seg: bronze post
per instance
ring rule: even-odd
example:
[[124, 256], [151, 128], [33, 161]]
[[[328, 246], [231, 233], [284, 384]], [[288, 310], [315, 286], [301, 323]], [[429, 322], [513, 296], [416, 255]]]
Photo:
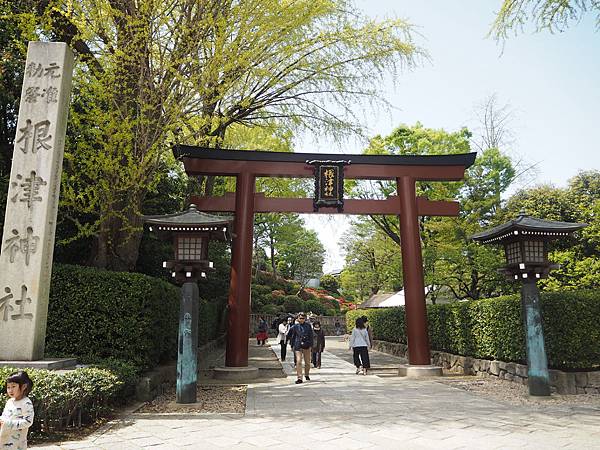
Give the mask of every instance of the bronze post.
[[418, 215], [415, 180], [410, 177], [397, 178], [397, 189], [400, 202], [400, 216], [399, 214], [403, 273], [404, 282], [406, 324], [408, 344], [409, 360], [410, 365], [430, 365], [430, 354], [424, 288], [423, 268], [418, 220]]
[[249, 328], [251, 270], [253, 235], [254, 203], [255, 179], [254, 174], [243, 172], [237, 176], [236, 187], [236, 205], [232, 254], [230, 289], [228, 303], [226, 358], [225, 367], [248, 367], [248, 350]]

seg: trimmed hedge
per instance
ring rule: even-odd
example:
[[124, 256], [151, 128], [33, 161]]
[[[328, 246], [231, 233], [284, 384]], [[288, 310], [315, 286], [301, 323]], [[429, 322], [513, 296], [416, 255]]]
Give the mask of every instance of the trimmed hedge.
[[[46, 355], [57, 357], [76, 357], [85, 362], [109, 358], [114, 358], [130, 362], [143, 369], [154, 367], [161, 361], [174, 358], [176, 354], [180, 289], [162, 280], [135, 273], [115, 272], [80, 266], [54, 265], [50, 293], [46, 341]], [[205, 313], [205, 317], [212, 317], [212, 313]]]
[[223, 323], [222, 317], [225, 310], [225, 303], [222, 301], [209, 301], [201, 299], [199, 303], [199, 311], [198, 322], [199, 326], [198, 337], [199, 346], [205, 344], [217, 338], [223, 331], [221, 324]]
[[[432, 349], [483, 359], [495, 359], [522, 363], [526, 361], [525, 337], [521, 315], [520, 295], [514, 295], [491, 299], [427, 306], [430, 344]], [[544, 333], [549, 366], [558, 369], [590, 369], [600, 367], [600, 294], [592, 291], [542, 292], [541, 301]], [[396, 308], [349, 311], [347, 315], [347, 328], [351, 330], [357, 317], [364, 315], [368, 317], [376, 339], [392, 342], [406, 343], [404, 308]]]
[[[30, 369], [26, 370], [33, 382], [33, 389], [29, 396], [34, 405], [35, 415], [32, 430], [46, 432], [50, 430], [63, 429], [72, 425], [79, 426], [94, 421], [108, 412], [118, 399], [118, 395], [124, 383], [117, 375], [109, 370], [89, 367], [61, 373], [53, 371]], [[19, 369], [9, 368], [0, 368], [0, 409], [3, 409], [7, 399], [5, 384], [7, 377]]]

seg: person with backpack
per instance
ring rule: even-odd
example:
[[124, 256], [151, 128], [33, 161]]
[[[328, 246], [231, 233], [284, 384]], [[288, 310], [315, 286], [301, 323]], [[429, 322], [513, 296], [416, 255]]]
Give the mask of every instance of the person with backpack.
[[311, 326], [306, 321], [306, 313], [300, 312], [297, 317], [298, 323], [293, 325], [289, 333], [289, 337], [293, 347], [296, 360], [296, 365], [297, 379], [295, 383], [299, 384], [303, 383], [302, 374], [302, 363], [304, 360], [304, 377], [308, 382], [310, 379], [311, 351], [313, 344], [313, 331]]
[[315, 321], [313, 325], [313, 336], [312, 357], [312, 361], [313, 367], [320, 369], [321, 367], [321, 359], [322, 353], [325, 348], [325, 337], [324, 332], [319, 321]]

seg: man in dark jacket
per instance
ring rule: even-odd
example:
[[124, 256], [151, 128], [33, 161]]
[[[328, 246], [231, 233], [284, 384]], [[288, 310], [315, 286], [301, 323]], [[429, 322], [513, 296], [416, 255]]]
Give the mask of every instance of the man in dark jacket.
[[306, 314], [302, 312], [297, 315], [298, 323], [291, 327], [288, 335], [293, 347], [296, 358], [296, 365], [297, 377], [296, 384], [300, 384], [303, 382], [302, 377], [302, 361], [304, 361], [304, 372], [306, 380], [311, 380], [309, 376], [311, 361], [311, 348], [313, 344], [313, 331], [311, 326], [306, 321]]

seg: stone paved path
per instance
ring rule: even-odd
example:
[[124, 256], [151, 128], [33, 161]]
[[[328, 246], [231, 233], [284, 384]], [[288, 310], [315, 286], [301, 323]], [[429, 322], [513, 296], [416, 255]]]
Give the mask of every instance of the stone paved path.
[[[344, 348], [347, 344], [331, 337], [326, 345], [330, 348], [323, 354], [322, 370], [311, 370], [311, 381], [295, 386], [293, 369], [289, 362], [283, 365], [289, 377], [249, 386], [246, 415], [205, 415], [171, 416], [131, 414], [104, 432], [95, 434], [82, 441], [66, 443], [59, 446], [36, 447], [47, 449], [226, 449], [290, 448], [295, 449], [431, 449], [600, 449], [600, 411], [589, 408], [559, 407], [535, 408], [524, 406], [513, 406], [482, 398], [468, 392], [439, 383], [434, 380], [413, 380], [396, 377], [355, 375], [350, 353]], [[395, 361], [373, 351], [373, 364], [390, 364]]]

